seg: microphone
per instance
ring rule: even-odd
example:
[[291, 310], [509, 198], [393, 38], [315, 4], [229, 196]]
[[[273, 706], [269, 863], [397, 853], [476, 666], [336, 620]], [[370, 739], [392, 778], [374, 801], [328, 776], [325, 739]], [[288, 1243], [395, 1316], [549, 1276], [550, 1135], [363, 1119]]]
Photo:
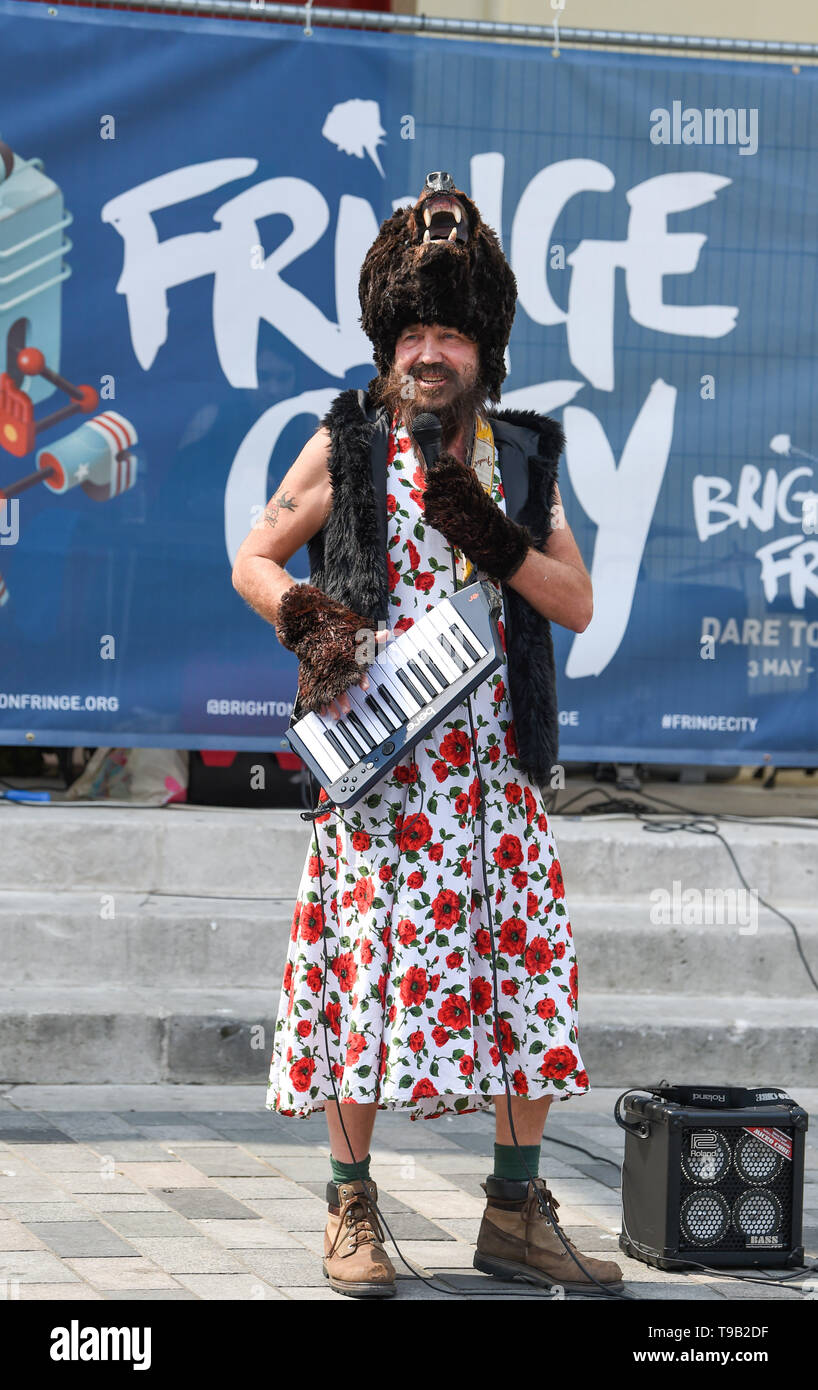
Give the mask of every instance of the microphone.
[[424, 412], [417, 416], [411, 427], [411, 433], [421, 452], [423, 457], [427, 474], [432, 470], [441, 451], [442, 437], [442, 426], [437, 416], [429, 412]]

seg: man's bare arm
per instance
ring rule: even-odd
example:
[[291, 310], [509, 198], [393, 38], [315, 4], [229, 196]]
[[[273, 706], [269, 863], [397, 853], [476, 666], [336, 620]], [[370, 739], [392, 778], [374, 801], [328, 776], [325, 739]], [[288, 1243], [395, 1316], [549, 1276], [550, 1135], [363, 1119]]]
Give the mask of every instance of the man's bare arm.
[[590, 622], [593, 612], [592, 583], [573, 535], [565, 519], [558, 488], [552, 513], [552, 530], [544, 552], [530, 548], [522, 565], [508, 582], [543, 616], [577, 632], [583, 632]]
[[321, 428], [312, 436], [294, 462], [259, 520], [253, 527], [238, 551], [232, 573], [233, 586], [251, 607], [269, 623], [275, 624], [280, 600], [296, 581], [287, 573], [285, 567], [294, 554], [322, 528], [332, 508], [332, 492], [329, 471], [330, 439], [328, 430]]

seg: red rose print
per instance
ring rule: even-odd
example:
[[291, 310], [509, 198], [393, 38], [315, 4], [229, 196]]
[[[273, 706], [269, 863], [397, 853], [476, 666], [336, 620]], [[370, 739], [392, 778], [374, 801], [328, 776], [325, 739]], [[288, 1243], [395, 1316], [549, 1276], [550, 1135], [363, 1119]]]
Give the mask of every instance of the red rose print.
[[285, 992], [289, 992], [292, 988], [293, 972], [293, 968], [292, 963], [288, 961], [285, 968], [282, 985]]
[[554, 944], [553, 953], [556, 959], [563, 959], [566, 950], [565, 943], [561, 941]]
[[563, 1080], [576, 1066], [577, 1059], [573, 1051], [566, 1046], [549, 1049], [545, 1056], [540, 1071], [544, 1077]]
[[441, 842], [430, 845], [430, 846], [427, 852], [429, 857], [432, 862], [439, 863], [443, 856], [443, 846]]
[[460, 862], [460, 866], [462, 871], [466, 877], [471, 877], [472, 871], [472, 867], [471, 863], [467, 857], [464, 857]]
[[417, 783], [419, 774], [416, 762], [413, 759], [408, 767], [400, 764], [396, 765], [393, 772], [396, 782], [404, 785]]
[[517, 782], [506, 783], [504, 794], [506, 799], [509, 804], [514, 805], [518, 804], [522, 797], [522, 789]]
[[468, 1002], [463, 995], [455, 993], [447, 996], [440, 1007], [437, 1016], [439, 1023], [450, 1028], [454, 1031], [458, 1031], [468, 1026], [470, 1021], [470, 1010]]
[[311, 1023], [306, 1019], [301, 1021], [297, 1024], [297, 1028], [296, 1030], [300, 1037], [304, 1038], [308, 1036], [311, 1031]]
[[366, 1040], [364, 1036], [351, 1031], [348, 1041], [346, 1057], [346, 1066], [353, 1066], [357, 1064], [366, 1045]]
[[395, 1005], [393, 1004], [390, 1008], [388, 1012], [388, 1020], [390, 1024], [394, 1024], [397, 1014], [397, 1010]]
[[339, 980], [339, 986], [342, 991], [349, 992], [354, 985], [357, 978], [357, 967], [351, 952], [344, 952], [336, 957], [331, 964], [331, 968]]
[[322, 934], [324, 925], [322, 909], [318, 903], [308, 903], [303, 906], [301, 918], [300, 931], [301, 939], [311, 943], [316, 942]]
[[342, 907], [346, 909], [352, 906], [352, 895], [348, 890], [343, 892], [342, 897]]
[[365, 831], [357, 831], [352, 834], [352, 844], [355, 849], [359, 851], [364, 851], [369, 849], [371, 845], [371, 836]]
[[518, 993], [518, 985], [512, 980], [505, 979], [502, 983], [501, 988], [501, 992], [505, 995], [513, 997]]
[[315, 1061], [309, 1057], [303, 1057], [293, 1064], [289, 1073], [293, 1089], [299, 1092], [306, 1092], [309, 1088], [315, 1068]]
[[403, 945], [411, 945], [415, 940], [417, 936], [417, 929], [415, 924], [409, 919], [402, 919], [398, 924], [396, 930], [398, 938]]
[[377, 987], [380, 1000], [382, 1007], [385, 1003], [386, 989], [386, 982], [387, 978], [385, 974], [381, 974], [378, 979], [377, 983]]
[[500, 755], [500, 750], [498, 744], [493, 744], [489, 750], [488, 756], [490, 761], [495, 764], [499, 761]]
[[493, 700], [498, 703], [504, 699], [505, 695], [505, 684], [501, 678], [494, 687], [493, 696]]
[[308, 873], [310, 877], [317, 877], [319, 873], [319, 855], [313, 855], [309, 857], [308, 866]]
[[493, 1065], [498, 1066], [500, 1059], [500, 1053], [498, 1047], [495, 1045], [490, 1048], [490, 1055]]
[[411, 1050], [416, 1053], [420, 1051], [424, 1046], [425, 1040], [424, 1035], [421, 1031], [417, 1031], [409, 1036], [409, 1045]]
[[414, 871], [407, 877], [407, 886], [411, 889], [418, 889], [422, 887], [424, 882], [424, 876], [422, 872], [418, 871]]
[[528, 845], [527, 856], [529, 863], [537, 860], [539, 856], [539, 846], [535, 843], [533, 843]]
[[520, 890], [526, 887], [528, 882], [528, 875], [526, 871], [518, 869], [512, 876], [512, 883], [515, 888]]
[[459, 919], [461, 910], [459, 895], [451, 889], [444, 889], [432, 900], [431, 908], [435, 925], [438, 931], [446, 930], [456, 924]]
[[507, 753], [511, 757], [515, 757], [518, 752], [518, 748], [517, 744], [515, 726], [513, 721], [511, 721], [505, 733], [504, 740]]
[[576, 963], [571, 966], [569, 973], [569, 987], [573, 995], [576, 995], [577, 991], [578, 977], [578, 968]]
[[525, 1074], [521, 1069], [517, 1069], [513, 1074], [512, 1080], [515, 1092], [519, 1095], [528, 1095], [528, 1083]]
[[529, 918], [536, 916], [539, 908], [539, 897], [531, 891], [529, 891], [527, 897], [527, 914]]
[[422, 1003], [426, 996], [428, 988], [428, 982], [426, 972], [422, 967], [411, 966], [407, 971], [400, 985], [400, 996], [403, 1003], [407, 1008]]
[[501, 838], [499, 846], [493, 853], [493, 857], [498, 866], [505, 869], [514, 868], [522, 862], [522, 849], [520, 841], [516, 835], [504, 834]]
[[546, 938], [537, 935], [530, 941], [525, 953], [525, 966], [529, 975], [537, 975], [546, 973], [551, 967], [554, 954]]
[[416, 575], [414, 582], [414, 587], [421, 592], [428, 592], [434, 587], [434, 575], [429, 571]]
[[476, 813], [480, 805], [480, 785], [479, 778], [475, 776], [470, 785], [468, 795], [470, 809]]
[[417, 548], [411, 539], [407, 539], [407, 549], [412, 569], [417, 570], [420, 565], [420, 555]]
[[374, 896], [374, 885], [373, 881], [370, 877], [366, 876], [359, 879], [353, 890], [353, 897], [359, 911], [362, 915], [367, 913], [371, 907]]
[[456, 796], [454, 803], [454, 808], [457, 815], [460, 816], [464, 816], [469, 805], [468, 797], [465, 793], [461, 793]]
[[446, 957], [446, 965], [451, 969], [459, 969], [463, 962], [463, 957], [461, 953], [457, 951], [452, 951]]
[[564, 886], [560, 862], [555, 859], [548, 870], [548, 877], [552, 892], [555, 898], [560, 899], [564, 897]]
[[446, 759], [452, 766], [457, 767], [463, 766], [469, 761], [470, 747], [469, 739], [463, 730], [451, 730], [443, 739], [438, 750], [441, 757]]
[[587, 1072], [586, 1070], [582, 1069], [577, 1074], [575, 1081], [576, 1086], [581, 1089], [588, 1089], [589, 1083]]
[[307, 971], [306, 980], [308, 986], [313, 993], [317, 993], [321, 989], [323, 977], [322, 972], [318, 967], [312, 967]]
[[399, 847], [402, 852], [413, 851], [418, 851], [432, 839], [432, 827], [426, 815], [422, 813], [417, 813], [408, 818], [401, 828], [401, 835]]
[[424, 1097], [433, 1097], [439, 1094], [432, 1081], [426, 1077], [417, 1082], [412, 1091], [412, 1099], [418, 1099]]
[[340, 1003], [330, 1002], [326, 1005], [325, 1012], [328, 1025], [333, 1033], [340, 1038], [340, 1021], [341, 1007]]
[[513, 956], [522, 954], [525, 948], [527, 933], [527, 928], [518, 918], [508, 918], [501, 926], [499, 943], [501, 952], [505, 955]]
[[438, 1048], [444, 1046], [450, 1041], [450, 1035], [447, 1030], [437, 1025], [432, 1031], [432, 1038]]
[[387, 554], [386, 561], [388, 580], [388, 585], [390, 592], [394, 591], [399, 581], [400, 576], [398, 570], [389, 556]]
[[500, 619], [497, 624], [503, 652], [506, 653], [506, 643], [504, 623]]
[[556, 1013], [556, 1005], [552, 998], [539, 1000], [536, 1006], [536, 1011], [539, 1017], [546, 1019], [553, 1018]]
[[393, 869], [391, 865], [385, 864], [379, 868], [379, 877], [380, 881], [385, 883], [391, 880], [393, 873]]
[[431, 976], [429, 983], [429, 988], [432, 993], [436, 992], [439, 987], [441, 978], [440, 974], [436, 974]]
[[361, 960], [362, 964], [368, 965], [372, 963], [373, 959], [373, 944], [371, 940], [365, 939], [361, 944]]
[[474, 1061], [472, 1057], [465, 1056], [460, 1060], [459, 1069], [464, 1076], [469, 1076], [473, 1073], [474, 1067]]
[[292, 941], [296, 941], [298, 934], [300, 921], [301, 907], [301, 903], [297, 902], [295, 906], [294, 914], [292, 919], [290, 936]]
[[449, 777], [450, 769], [446, 763], [438, 759], [432, 765], [432, 769], [439, 783], [443, 783]]
[[538, 828], [543, 832], [547, 831], [547, 818], [544, 813], [540, 813], [537, 820]]
[[507, 1020], [499, 1019], [497, 1023], [500, 1035], [502, 1049], [504, 1053], [509, 1054], [514, 1050], [513, 1036], [511, 1027]]
[[396, 498], [392, 494], [388, 494], [386, 500], [387, 510], [390, 514], [394, 514], [397, 506]]
[[414, 625], [414, 619], [408, 616], [403, 616], [396, 621], [393, 625], [393, 632], [403, 632]]
[[473, 978], [471, 982], [471, 1003], [473, 1012], [476, 1017], [484, 1015], [492, 1005], [493, 994], [491, 985], [488, 980], [478, 976]]
[[491, 938], [487, 929], [479, 928], [475, 934], [475, 947], [478, 954], [482, 957], [491, 956]]
[[530, 788], [527, 785], [524, 789], [524, 795], [526, 810], [526, 818], [529, 826], [536, 813], [536, 801]]

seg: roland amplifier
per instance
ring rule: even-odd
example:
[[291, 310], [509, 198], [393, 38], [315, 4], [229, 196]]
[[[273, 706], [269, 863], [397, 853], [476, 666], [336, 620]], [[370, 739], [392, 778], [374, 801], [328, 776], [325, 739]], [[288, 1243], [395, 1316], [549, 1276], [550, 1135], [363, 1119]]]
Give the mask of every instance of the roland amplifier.
[[806, 1112], [778, 1087], [684, 1086], [663, 1082], [642, 1088], [648, 1095], [626, 1092], [617, 1100], [614, 1113], [617, 1123], [627, 1131], [622, 1172], [622, 1232], [618, 1244], [629, 1256], [664, 1270], [701, 1264], [716, 1268], [803, 1266], [802, 1223]]

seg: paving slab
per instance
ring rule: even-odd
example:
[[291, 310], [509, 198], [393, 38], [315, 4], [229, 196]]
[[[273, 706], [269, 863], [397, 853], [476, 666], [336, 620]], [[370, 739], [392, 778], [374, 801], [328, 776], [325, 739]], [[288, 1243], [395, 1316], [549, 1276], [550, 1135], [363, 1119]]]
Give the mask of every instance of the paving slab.
[[301, 1249], [299, 1242], [284, 1231], [279, 1229], [263, 1218], [239, 1221], [210, 1219], [192, 1219], [190, 1223], [198, 1233], [229, 1249], [239, 1250], [246, 1249]]
[[63, 1258], [71, 1256], [134, 1257], [134, 1248], [119, 1237], [101, 1222], [91, 1220], [80, 1222], [43, 1222], [31, 1223], [27, 1228], [42, 1241], [44, 1246]]
[[197, 1234], [187, 1237], [162, 1238], [133, 1236], [131, 1243], [145, 1258], [169, 1274], [208, 1273], [243, 1273], [243, 1265], [232, 1253]]
[[183, 1216], [188, 1217], [241, 1220], [255, 1218], [255, 1212], [228, 1194], [216, 1188], [198, 1188], [190, 1187], [173, 1190], [154, 1190], [152, 1195], [162, 1198], [167, 1204]]
[[47, 1248], [46, 1243], [35, 1234], [33, 1229], [28, 1227], [18, 1220], [6, 1219], [0, 1219], [0, 1252], [4, 1254], [25, 1250], [35, 1250]]
[[65, 1267], [77, 1278], [81, 1277], [96, 1288], [126, 1290], [175, 1288], [176, 1283], [171, 1274], [149, 1260], [137, 1255], [131, 1258], [70, 1257], [65, 1260]]
[[283, 1300], [286, 1296], [273, 1285], [251, 1274], [190, 1274], [180, 1273], [178, 1277], [180, 1282], [198, 1298], [203, 1300], [260, 1301], [272, 1301]]

